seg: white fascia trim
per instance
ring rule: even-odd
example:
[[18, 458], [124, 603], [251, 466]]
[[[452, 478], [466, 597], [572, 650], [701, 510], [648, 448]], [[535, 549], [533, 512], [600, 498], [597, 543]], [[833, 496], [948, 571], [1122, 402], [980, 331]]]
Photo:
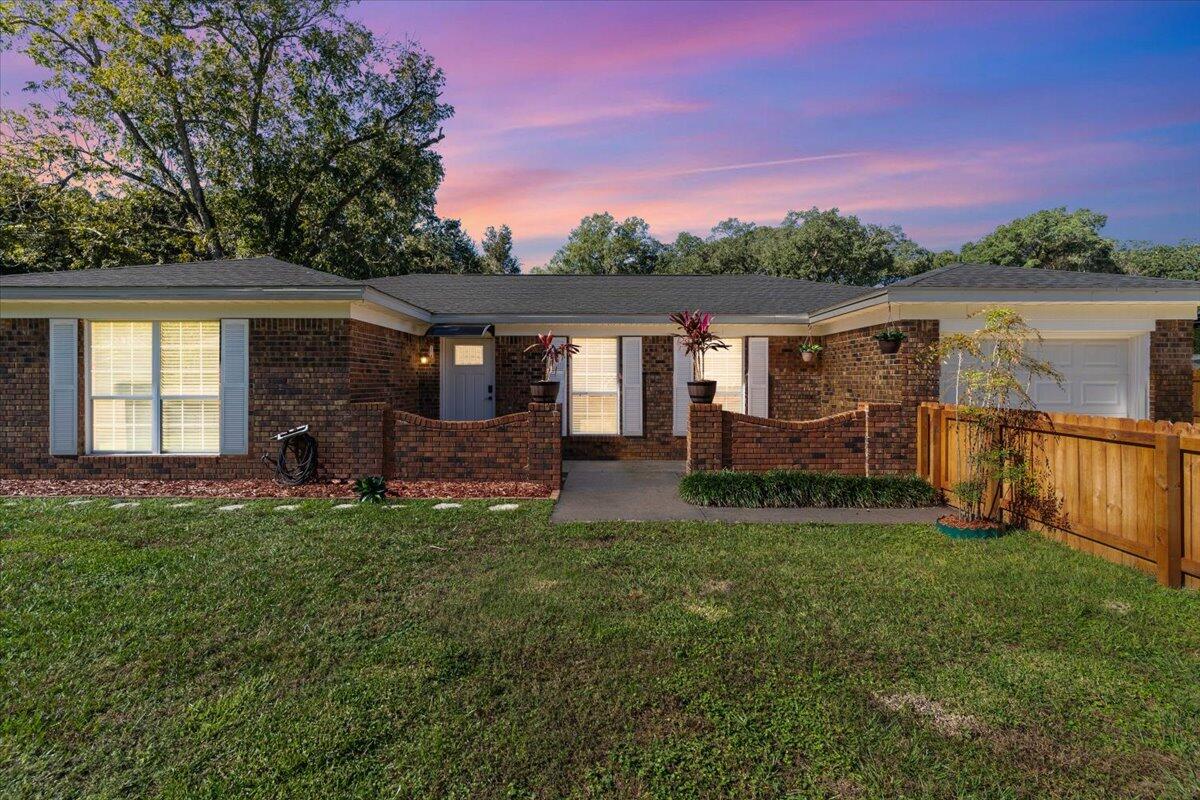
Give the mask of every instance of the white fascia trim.
[[1175, 289], [1003, 289], [926, 289], [901, 287], [893, 289], [880, 290], [873, 294], [815, 311], [810, 316], [811, 322], [816, 323], [888, 303], [945, 302], [977, 304], [1017, 303], [1156, 303], [1176, 305], [1183, 303], [1193, 303], [1200, 307], [1200, 289], [1183, 291]]
[[422, 322], [432, 323], [434, 315], [429, 311], [371, 287], [367, 286], [362, 288], [361, 300], [374, 304]]
[[[592, 325], [623, 324], [629, 325], [670, 324], [665, 313], [654, 314], [592, 315], [538, 315], [473, 313], [469, 314], [433, 314], [433, 322], [439, 324], [492, 323], [498, 325], [560, 325], [569, 324]], [[782, 315], [732, 315], [726, 314], [716, 315], [716, 324], [757, 324], [762, 325], [781, 324], [786, 325], [807, 324], [809, 315], [799, 313]]]

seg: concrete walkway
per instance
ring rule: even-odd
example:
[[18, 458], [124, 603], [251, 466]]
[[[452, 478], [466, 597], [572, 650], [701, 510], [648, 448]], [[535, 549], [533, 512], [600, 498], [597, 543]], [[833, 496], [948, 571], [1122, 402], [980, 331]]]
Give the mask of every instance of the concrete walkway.
[[551, 518], [554, 523], [614, 520], [637, 521], [667, 521], [682, 520], [777, 523], [867, 523], [871, 524], [930, 523], [946, 512], [946, 508], [888, 509], [799, 508], [760, 509], [748, 508], [712, 508], [689, 505], [678, 497], [678, 483], [685, 469], [682, 462], [654, 461], [566, 461], [564, 465], [565, 481]]

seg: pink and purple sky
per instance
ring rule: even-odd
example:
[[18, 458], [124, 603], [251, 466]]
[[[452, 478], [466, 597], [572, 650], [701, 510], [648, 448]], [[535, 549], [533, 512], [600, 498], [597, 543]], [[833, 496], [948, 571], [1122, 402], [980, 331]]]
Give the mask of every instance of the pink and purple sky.
[[[447, 175], [439, 194], [438, 213], [460, 219], [477, 239], [487, 225], [510, 224], [525, 268], [544, 263], [583, 215], [596, 211], [644, 217], [658, 238], [670, 241], [681, 229], [701, 234], [725, 217], [776, 224], [789, 209], [838, 207], [870, 222], [899, 225], [928, 248], [955, 247], [1015, 217], [1050, 206], [1088, 207], [1110, 214], [1108, 236], [1169, 242], [1200, 235], [1200, 3], [967, 3], [414, 3], [373, 0], [349, 12], [385, 38], [417, 40], [447, 72], [446, 98], [457, 109], [441, 146]], [[6, 52], [0, 70], [3, 103], [19, 102], [20, 86], [37, 71], [20, 56]]]

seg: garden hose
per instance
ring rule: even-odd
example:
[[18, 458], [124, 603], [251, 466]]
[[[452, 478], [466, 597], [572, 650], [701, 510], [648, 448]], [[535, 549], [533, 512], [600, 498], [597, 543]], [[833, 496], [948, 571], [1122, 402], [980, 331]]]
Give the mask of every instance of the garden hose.
[[278, 459], [272, 459], [267, 455], [263, 455], [263, 461], [274, 465], [277, 481], [283, 485], [294, 486], [306, 483], [315, 477], [317, 464], [317, 442], [308, 432], [308, 426], [304, 425], [276, 435], [274, 439], [281, 443]]

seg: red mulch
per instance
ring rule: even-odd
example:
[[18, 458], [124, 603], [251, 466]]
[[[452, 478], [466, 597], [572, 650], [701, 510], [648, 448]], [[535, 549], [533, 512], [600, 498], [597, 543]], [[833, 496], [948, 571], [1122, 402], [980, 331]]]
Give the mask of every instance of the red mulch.
[[938, 522], [963, 530], [1003, 530], [1004, 526], [993, 521], [984, 519], [980, 520], [969, 520], [963, 517], [949, 513], [938, 518]]
[[[293, 487], [284, 486], [269, 480], [190, 481], [180, 480], [36, 480], [0, 479], [0, 496], [206, 497], [221, 498], [339, 498], [355, 496], [350, 481], [315, 482]], [[456, 499], [513, 497], [538, 498], [551, 496], [546, 485], [531, 482], [427, 481], [401, 482], [395, 481], [388, 484], [388, 496], [411, 499], [430, 498], [452, 498]]]

